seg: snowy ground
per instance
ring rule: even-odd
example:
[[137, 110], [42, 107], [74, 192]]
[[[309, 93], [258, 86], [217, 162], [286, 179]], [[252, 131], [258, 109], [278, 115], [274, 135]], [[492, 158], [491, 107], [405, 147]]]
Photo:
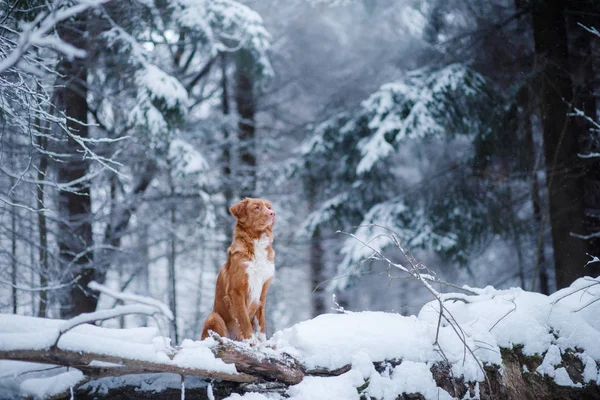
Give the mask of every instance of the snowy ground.
[[[570, 287], [548, 296], [516, 289], [499, 290], [489, 287], [482, 289], [468, 288], [473, 294], [444, 294], [449, 320], [443, 320], [438, 331], [439, 309], [437, 301], [426, 304], [416, 317], [380, 312], [339, 313], [323, 315], [275, 333], [268, 343], [261, 349], [267, 353], [287, 352], [301, 360], [308, 369], [317, 368], [335, 369], [349, 364], [353, 367], [345, 374], [335, 377], [306, 376], [302, 382], [289, 388], [286, 394], [292, 399], [359, 399], [358, 388], [369, 382], [362, 394], [379, 399], [394, 399], [401, 393], [421, 393], [428, 399], [451, 399], [450, 395], [435, 384], [429, 367], [445, 358], [452, 364], [453, 373], [470, 381], [484, 381], [481, 363], [501, 364], [500, 349], [522, 344], [524, 355], [544, 355], [543, 361], [536, 372], [550, 376], [560, 386], [582, 386], [571, 380], [564, 367], [559, 366], [564, 350], [576, 348], [585, 368], [583, 375], [584, 381], [600, 382], [598, 367], [600, 360], [600, 300], [600, 279], [581, 278]], [[234, 372], [235, 368], [214, 358], [210, 349], [212, 342], [185, 340], [181, 345], [182, 349], [172, 361], [166, 354], [171, 350], [168, 342], [154, 327], [120, 330], [81, 325], [61, 337], [60, 347], [64, 349], [93, 351], [105, 354], [126, 354], [137, 359]], [[83, 374], [76, 370], [22, 362], [0, 361], [0, 398], [19, 395], [40, 398], [67, 391], [83, 379]], [[10, 315], [0, 315], [0, 349], [43, 348], [52, 344], [63, 321], [40, 319]], [[166, 375], [161, 377], [138, 379], [138, 383], [147, 390], [159, 390], [178, 385], [178, 377]], [[230, 399], [258, 399], [277, 398], [277, 394], [248, 393], [243, 396], [233, 394]], [[401, 364], [391, 364], [381, 372], [374, 370], [373, 361], [402, 360]], [[186, 379], [186, 385], [204, 385], [203, 381]]]

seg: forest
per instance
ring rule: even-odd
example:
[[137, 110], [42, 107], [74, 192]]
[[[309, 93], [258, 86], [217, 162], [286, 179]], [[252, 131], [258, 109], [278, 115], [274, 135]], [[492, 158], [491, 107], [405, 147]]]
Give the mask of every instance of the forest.
[[[180, 398], [277, 399], [600, 398], [600, 125], [600, 1], [591, 0], [0, 0], [0, 398]], [[213, 308], [217, 275], [225, 261], [235, 221], [228, 208], [244, 197], [269, 199], [278, 215], [274, 231], [275, 277], [266, 302], [267, 342], [239, 343], [215, 336], [200, 342], [202, 324]]]

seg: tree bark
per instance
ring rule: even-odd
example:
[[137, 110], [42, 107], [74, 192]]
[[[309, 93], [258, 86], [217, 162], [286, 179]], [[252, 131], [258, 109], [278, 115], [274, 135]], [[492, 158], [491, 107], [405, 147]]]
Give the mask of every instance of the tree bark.
[[325, 305], [323, 281], [324, 281], [324, 252], [322, 247], [320, 229], [318, 226], [313, 233], [310, 244], [310, 258], [311, 278], [312, 298], [313, 308], [312, 316], [314, 317], [326, 313]]
[[[261, 353], [242, 348], [234, 342], [220, 342], [212, 351], [226, 363], [234, 363], [239, 373], [235, 374], [181, 367], [166, 363], [157, 363], [101, 354], [75, 352], [58, 349], [0, 351], [0, 359], [7, 359], [69, 366], [81, 370], [88, 377], [87, 381], [100, 378], [153, 373], [172, 373], [184, 376], [198, 376], [221, 381], [212, 383], [218, 391], [216, 398], [224, 398], [233, 393], [255, 392], [264, 393], [275, 391], [282, 393], [291, 385], [297, 384], [306, 376], [338, 376], [351, 370], [351, 364], [334, 370], [318, 369], [306, 371], [295, 359], [288, 357], [283, 359], [267, 357]], [[430, 370], [436, 386], [443, 389], [454, 398], [473, 398], [478, 392], [480, 398], [486, 400], [498, 399], [523, 400], [577, 400], [581, 399], [600, 400], [600, 388], [596, 382], [584, 382], [584, 365], [579, 356], [571, 351], [563, 352], [561, 364], [573, 382], [581, 383], [582, 387], [560, 386], [552, 379], [534, 372], [542, 362], [543, 356], [524, 356], [519, 346], [502, 350], [502, 366], [485, 365], [486, 380], [481, 382], [465, 381], [463, 377], [455, 376], [449, 364], [437, 362], [431, 365]], [[146, 399], [153, 397], [156, 393], [145, 392], [138, 386], [119, 386], [116, 380], [112, 392], [106, 394], [81, 388], [74, 388], [77, 399], [98, 398]], [[403, 361], [396, 359], [373, 363], [375, 370], [380, 373], [400, 365]], [[160, 392], [158, 398], [181, 398], [181, 390], [171, 389], [167, 392]], [[421, 393], [397, 393], [399, 399], [426, 399]], [[210, 398], [205, 391], [198, 392], [186, 389], [185, 394], [201, 399]], [[89, 365], [92, 360], [121, 364], [114, 367], [109, 366]], [[357, 390], [359, 396], [363, 396], [370, 383], [368, 379]], [[56, 398], [70, 398], [70, 392]], [[127, 381], [121, 381], [121, 385], [128, 385]], [[220, 390], [227, 386], [226, 394]]]
[[548, 268], [544, 250], [545, 222], [541, 201], [539, 180], [537, 174], [537, 168], [536, 161], [538, 158], [535, 146], [534, 133], [530, 118], [531, 118], [530, 110], [532, 109], [530, 102], [529, 88], [525, 86], [520, 89], [517, 98], [518, 105], [520, 110], [526, 110], [525, 112], [521, 112], [519, 124], [523, 132], [524, 142], [529, 161], [528, 167], [530, 175], [530, 189], [532, 205], [533, 209], [534, 229], [536, 239], [536, 252], [534, 269], [534, 273], [532, 277], [532, 286], [531, 290], [536, 290], [536, 282], [539, 278], [540, 293], [549, 294], [549, 287]]
[[[11, 208], [11, 281], [12, 285], [11, 289], [12, 307], [13, 314], [17, 314], [18, 308], [17, 279], [17, 231], [16, 233], [18, 211], [17, 207], [13, 206]], [[14, 179], [11, 178], [11, 191], [10, 198], [13, 199], [14, 195], [14, 188], [15, 184]], [[12, 147], [10, 153], [11, 162], [14, 163], [13, 150]]]
[[[36, 188], [36, 196], [39, 242], [39, 275], [40, 287], [44, 288], [48, 282], [47, 275], [49, 271], [48, 256], [48, 246], [46, 218], [45, 213], [42, 211], [45, 207], [45, 192], [44, 185], [38, 184]], [[47, 137], [38, 136], [36, 139], [41, 152], [37, 178], [41, 181], [46, 179], [46, 174], [48, 167], [48, 161], [47, 156], [43, 153], [47, 147]], [[47, 290], [42, 289], [39, 294], [39, 298], [38, 317], [44, 318], [47, 316], [48, 296]]]
[[173, 172], [172, 168], [169, 168], [169, 172], [170, 202], [171, 202], [169, 211], [170, 215], [169, 247], [167, 256], [168, 262], [168, 269], [169, 291], [168, 289], [169, 306], [173, 313], [174, 317], [172, 324], [172, 331], [171, 336], [175, 343], [179, 343], [178, 336], [177, 309], [176, 260], [176, 221], [175, 198], [175, 187], [172, 176]]
[[[74, 186], [72, 190], [61, 190], [58, 194], [58, 207], [61, 220], [57, 237], [61, 261], [64, 268], [69, 268], [68, 275], [80, 278], [69, 290], [66, 298], [62, 298], [61, 311], [62, 317], [70, 317], [95, 310], [98, 300], [87, 291], [87, 284], [95, 279], [92, 248], [93, 242], [91, 216], [91, 190], [89, 182], [82, 182]], [[87, 68], [85, 60], [74, 58], [73, 60], [63, 59], [57, 68], [65, 80], [57, 91], [57, 101], [60, 109], [64, 110], [67, 120], [67, 127], [71, 134], [67, 138], [63, 152], [67, 155], [67, 159], [57, 164], [57, 182], [64, 183], [82, 179], [88, 174], [89, 162], [84, 156], [80, 146], [71, 135], [84, 139], [88, 138]], [[85, 35], [87, 19], [86, 14], [82, 14], [60, 25], [57, 30], [64, 41], [80, 49], [86, 49]]]
[[248, 50], [242, 49], [235, 54], [235, 97], [237, 109], [239, 115], [238, 132], [238, 136], [240, 147], [240, 195], [243, 197], [254, 197], [256, 190], [256, 148], [255, 125], [256, 102], [254, 90], [254, 75], [253, 71], [254, 63], [251, 53]]
[[583, 165], [577, 155], [578, 149], [577, 136], [572, 118], [567, 115], [571, 111], [569, 105], [572, 100], [572, 83], [570, 74], [565, 17], [565, 0], [538, 0], [533, 3], [533, 22], [535, 49], [537, 64], [542, 66], [540, 82], [542, 117], [547, 178], [549, 211], [551, 225], [557, 286], [559, 288], [567, 287], [577, 278], [586, 275], [587, 247], [584, 241], [572, 235], [582, 233], [584, 226], [584, 208]]
[[[0, 350], [0, 359], [25, 361], [67, 366], [79, 369], [91, 378], [160, 372], [173, 373], [188, 376], [197, 376], [241, 383], [275, 381], [287, 384], [298, 384], [303, 378], [305, 373], [303, 366], [290, 356], [284, 356], [280, 358], [272, 357], [258, 351], [254, 351], [232, 341], [218, 338], [219, 344], [212, 349], [213, 353], [225, 363], [235, 365], [237, 373], [232, 373], [189, 367], [182, 367], [169, 363], [153, 362], [112, 355], [66, 350], [59, 347], [36, 350], [28, 349]], [[115, 367], [107, 366], [89, 365], [93, 360], [117, 364]]]
[[[229, 207], [233, 204], [233, 200], [236, 196], [232, 170], [232, 152], [233, 144], [231, 140], [231, 136], [228, 125], [229, 121], [228, 118], [230, 114], [230, 107], [229, 82], [227, 69], [228, 65], [228, 60], [226, 52], [219, 55], [221, 70], [221, 103], [222, 111], [225, 121], [222, 132], [223, 132], [222, 170], [224, 178], [223, 181], [223, 192], [225, 199], [225, 214], [229, 215]], [[226, 239], [224, 242], [224, 250], [226, 251], [232, 239], [232, 233], [230, 229], [224, 230]]]
[[[582, 28], [579, 24], [590, 27], [597, 25], [596, 16], [600, 10], [600, 6], [591, 2], [582, 1], [569, 5], [576, 8], [569, 14], [568, 23], [571, 50], [572, 69], [574, 84], [574, 94], [573, 105], [592, 119], [597, 120], [597, 101], [595, 93], [597, 82], [594, 62], [595, 58], [592, 40], [596, 40], [592, 34]], [[583, 160], [584, 205], [584, 227], [583, 236], [587, 236], [588, 251], [592, 255], [600, 256], [600, 237], [594, 237], [600, 234], [600, 158], [590, 158]], [[579, 152], [583, 154], [600, 152], [600, 143], [590, 131], [590, 124], [583, 118], [575, 118], [575, 123], [579, 138]], [[586, 267], [587, 275], [594, 276], [600, 275], [600, 264], [594, 263]]]

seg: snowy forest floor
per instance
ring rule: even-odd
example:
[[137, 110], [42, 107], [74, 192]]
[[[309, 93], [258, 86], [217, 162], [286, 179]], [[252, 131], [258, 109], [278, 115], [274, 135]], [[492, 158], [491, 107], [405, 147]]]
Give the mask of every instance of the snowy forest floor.
[[600, 278], [581, 278], [567, 288], [548, 296], [519, 289], [463, 288], [468, 294], [452, 293], [442, 294], [441, 299], [425, 304], [416, 317], [380, 312], [344, 312], [323, 315], [277, 332], [267, 342], [241, 343], [210, 339], [199, 341], [186, 339], [176, 347], [156, 328], [112, 329], [66, 321], [0, 314], [0, 398], [171, 398], [246, 399], [355, 399], [550, 398], [600, 398], [600, 345]]

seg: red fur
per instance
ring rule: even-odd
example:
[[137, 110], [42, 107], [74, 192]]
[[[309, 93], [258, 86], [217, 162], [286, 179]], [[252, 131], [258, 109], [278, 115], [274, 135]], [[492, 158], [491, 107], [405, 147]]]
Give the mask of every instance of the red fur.
[[275, 222], [275, 214], [270, 203], [263, 199], [247, 198], [230, 207], [230, 211], [236, 219], [232, 243], [227, 252], [228, 257], [226, 263], [222, 266], [217, 279], [213, 312], [207, 318], [204, 324], [201, 339], [207, 338], [209, 331], [213, 331], [221, 336], [237, 340], [250, 339], [254, 332], [253, 326], [259, 328], [261, 334], [265, 334], [265, 305], [267, 292], [272, 279], [268, 279], [262, 286], [259, 303], [251, 301], [247, 270], [248, 263], [252, 262], [255, 257], [254, 243], [264, 235], [268, 236], [267, 257], [270, 263], [274, 263], [274, 251], [272, 247], [273, 237], [272, 229]]

